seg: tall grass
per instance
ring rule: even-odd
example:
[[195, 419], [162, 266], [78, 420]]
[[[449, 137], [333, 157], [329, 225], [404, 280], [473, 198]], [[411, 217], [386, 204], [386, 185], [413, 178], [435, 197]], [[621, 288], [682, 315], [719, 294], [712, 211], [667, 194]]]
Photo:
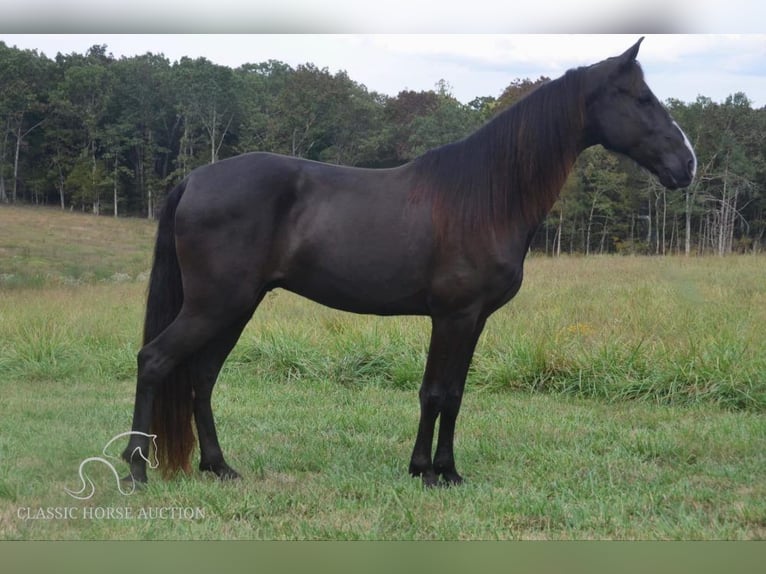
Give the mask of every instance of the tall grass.
[[[766, 307], [764, 259], [750, 256], [727, 259], [678, 259], [603, 257], [528, 260], [525, 283], [517, 298], [491, 318], [478, 345], [468, 384], [488, 388], [560, 393], [609, 401], [642, 400], [660, 404], [713, 403], [725, 409], [763, 411], [766, 404]], [[411, 389], [419, 385], [427, 351], [430, 323], [426, 318], [408, 317], [382, 318], [343, 314], [283, 292], [274, 292], [260, 305], [225, 368], [250, 371], [253, 377], [286, 380], [316, 379], [350, 386], [373, 385]], [[132, 378], [134, 372], [145, 285], [136, 281], [115, 284], [5, 291], [0, 302], [0, 337], [5, 343], [0, 350], [0, 377], [30, 380], [73, 380], [91, 375], [106, 379]]]
[[611, 400], [642, 399], [660, 403], [684, 404], [710, 401], [727, 408], [763, 410], [766, 405], [766, 340], [760, 327], [766, 320], [764, 300], [764, 258], [706, 259], [593, 257], [558, 260], [533, 259], [528, 263], [526, 283], [516, 300], [494, 317], [479, 348], [474, 373], [477, 380], [493, 386], [556, 391]]

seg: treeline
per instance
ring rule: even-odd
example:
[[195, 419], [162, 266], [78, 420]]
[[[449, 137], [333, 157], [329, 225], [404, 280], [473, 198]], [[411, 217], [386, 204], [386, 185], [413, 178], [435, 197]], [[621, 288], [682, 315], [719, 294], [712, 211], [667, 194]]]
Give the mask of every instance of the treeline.
[[[332, 73], [309, 63], [295, 67], [273, 60], [232, 69], [201, 58], [171, 62], [162, 55], [149, 54], [115, 59], [104, 45], [94, 45], [84, 54], [59, 54], [52, 60], [37, 52], [0, 44], [0, 202], [23, 202], [105, 214], [153, 217], [166, 192], [195, 167], [243, 152], [263, 150], [354, 166], [387, 167], [403, 164], [428, 149], [463, 137], [549, 78], [513, 80], [500, 96], [478, 97], [466, 105], [456, 100], [443, 80], [432, 91], [401, 91], [395, 98], [379, 94], [352, 80], [345, 72]], [[560, 198], [534, 240], [532, 250], [549, 253], [729, 253], [762, 249], [766, 227], [766, 108], [754, 109], [744, 93], [736, 93], [720, 103], [701, 96], [693, 103], [671, 100], [665, 103], [691, 139], [699, 159], [698, 177], [689, 190], [670, 192], [630, 162], [595, 147], [582, 155]]]

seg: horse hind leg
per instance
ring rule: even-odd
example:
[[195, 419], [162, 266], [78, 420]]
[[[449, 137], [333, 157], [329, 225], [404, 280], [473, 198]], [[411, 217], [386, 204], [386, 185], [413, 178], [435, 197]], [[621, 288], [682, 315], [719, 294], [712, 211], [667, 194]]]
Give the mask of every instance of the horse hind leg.
[[194, 416], [200, 448], [200, 457], [199, 470], [212, 472], [221, 479], [237, 479], [239, 475], [225, 460], [218, 438], [211, 403], [212, 391], [224, 362], [237, 342], [253, 311], [249, 311], [239, 320], [234, 322], [214, 339], [208, 343], [199, 356], [198, 362], [204, 370], [194, 386]]
[[[190, 425], [195, 406], [192, 398], [198, 386], [204, 397], [206, 385], [195, 381], [209, 379], [213, 370], [216, 375], [236, 338], [226, 352], [219, 350], [217, 354], [223, 354], [216, 369], [206, 368], [198, 370], [199, 362], [189, 359], [221, 334], [231, 329], [232, 317], [242, 317], [243, 309], [253, 309], [252, 304], [235, 306], [230, 300], [225, 309], [218, 305], [196, 305], [192, 309], [185, 303], [176, 319], [157, 337], [148, 343], [139, 351], [136, 399], [132, 426], [133, 434], [122, 457], [129, 462], [132, 480], [146, 482], [146, 461], [149, 451], [149, 432], [156, 434], [161, 466], [166, 476], [178, 470], [188, 470], [188, 461], [194, 440]], [[204, 419], [205, 409], [200, 409]]]

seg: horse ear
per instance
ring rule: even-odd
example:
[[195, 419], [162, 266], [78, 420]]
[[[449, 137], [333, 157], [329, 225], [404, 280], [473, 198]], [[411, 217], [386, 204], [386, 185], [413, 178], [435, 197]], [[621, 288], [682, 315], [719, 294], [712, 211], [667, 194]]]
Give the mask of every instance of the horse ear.
[[631, 64], [636, 60], [640, 46], [645, 37], [641, 37], [636, 43], [619, 57], [620, 63], [622, 66]]

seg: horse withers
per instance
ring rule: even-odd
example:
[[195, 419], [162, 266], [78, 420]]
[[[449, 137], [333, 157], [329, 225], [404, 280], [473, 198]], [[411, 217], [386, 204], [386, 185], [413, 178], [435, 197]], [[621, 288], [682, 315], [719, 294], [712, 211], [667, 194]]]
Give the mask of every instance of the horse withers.
[[[566, 72], [562, 77], [544, 84], [466, 138], [429, 151], [405, 165], [390, 169], [364, 169], [338, 166], [267, 153], [248, 153], [196, 169], [170, 193], [160, 218], [150, 280], [142, 348], [138, 354], [137, 385], [131, 439], [123, 455], [134, 480], [147, 481], [146, 471], [147, 433], [157, 435], [158, 458], [165, 477], [189, 468], [194, 445], [193, 418], [201, 452], [199, 468], [226, 479], [239, 476], [225, 461], [217, 436], [211, 406], [211, 393], [223, 363], [265, 294], [276, 287], [286, 289], [328, 306], [355, 313], [430, 316], [432, 332], [420, 393], [420, 419], [408, 471], [428, 485], [461, 483], [453, 452], [453, 439], [469, 364], [487, 318], [516, 294], [522, 282], [524, 260], [533, 234], [553, 205], [580, 152], [596, 144], [634, 159], [672, 190], [692, 183], [697, 160], [686, 136], [646, 84], [637, 57], [641, 40], [620, 56]], [[432, 451], [437, 418], [439, 425], [436, 448]]]

